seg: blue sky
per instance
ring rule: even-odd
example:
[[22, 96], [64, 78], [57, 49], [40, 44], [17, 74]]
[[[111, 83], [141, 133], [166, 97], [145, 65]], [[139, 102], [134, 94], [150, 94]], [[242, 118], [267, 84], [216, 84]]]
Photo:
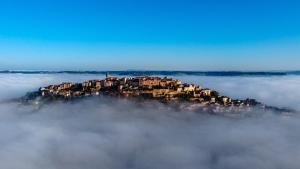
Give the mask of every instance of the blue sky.
[[300, 69], [300, 2], [290, 0], [254, 0], [250, 1], [236, 0], [180, 0], [111, 0], [107, 1], [95, 0], [11, 0], [0, 0], [0, 69], [77, 70], [111, 70], [144, 69], [151, 70], [155, 69], [166, 70], [291, 70]]

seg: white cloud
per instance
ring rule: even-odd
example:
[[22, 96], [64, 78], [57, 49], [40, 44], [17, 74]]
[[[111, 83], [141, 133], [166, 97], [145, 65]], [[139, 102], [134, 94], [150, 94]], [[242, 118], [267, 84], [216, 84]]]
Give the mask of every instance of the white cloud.
[[[228, 169], [269, 168], [281, 168], [298, 169], [300, 165], [298, 158], [300, 154], [299, 133], [300, 121], [299, 116], [285, 117], [269, 114], [258, 117], [235, 119], [197, 114], [189, 112], [174, 112], [164, 105], [156, 102], [151, 102], [144, 106], [129, 100], [109, 98], [96, 98], [66, 103], [55, 102], [41, 107], [26, 106], [15, 103], [0, 103], [0, 168], [11, 169], [36, 169], [40, 168], [53, 169], [61, 168], [68, 169], [80, 169], [84, 168], [93, 169], [105, 168], [114, 169], [153, 169], [184, 168], [188, 169], [203, 168]], [[219, 89], [226, 94], [238, 97], [244, 97], [249, 95], [256, 98], [265, 98], [265, 102], [270, 98], [275, 98], [274, 103], [276, 107], [276, 94], [282, 95], [293, 90], [299, 79], [298, 77], [274, 77], [270, 78], [260, 77], [227, 78], [182, 76], [178, 77], [208, 87]], [[21, 95], [27, 91], [49, 83], [65, 81], [79, 81], [96, 77], [85, 75], [1, 75], [0, 91], [8, 94], [3, 98]], [[293, 106], [292, 102], [298, 95], [295, 90], [294, 97], [283, 99], [284, 104]], [[8, 87], [2, 84], [15, 81], [20, 81]], [[257, 94], [253, 91], [265, 91], [264, 95]]]

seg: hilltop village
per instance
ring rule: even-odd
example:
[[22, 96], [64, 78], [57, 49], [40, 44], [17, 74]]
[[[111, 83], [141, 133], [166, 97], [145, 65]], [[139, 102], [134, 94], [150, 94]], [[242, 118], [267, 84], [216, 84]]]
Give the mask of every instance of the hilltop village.
[[244, 111], [251, 106], [260, 105], [262, 106], [262, 104], [253, 99], [239, 100], [234, 100], [226, 96], [221, 96], [218, 92], [192, 84], [187, 84], [175, 79], [164, 77], [165, 78], [157, 77], [131, 77], [129, 78], [125, 77], [121, 78], [115, 77], [111, 77], [107, 74], [105, 79], [101, 80], [89, 80], [82, 83], [73, 83], [67, 82], [57, 85], [52, 85], [40, 88], [38, 92], [35, 93], [35, 97], [40, 97], [46, 99], [65, 99], [65, 100], [87, 96], [107, 95], [127, 98], [130, 97], [158, 100], [165, 103], [174, 102], [181, 102], [190, 103], [188, 108], [191, 109], [200, 109], [199, 108], [215, 112], [232, 111]]

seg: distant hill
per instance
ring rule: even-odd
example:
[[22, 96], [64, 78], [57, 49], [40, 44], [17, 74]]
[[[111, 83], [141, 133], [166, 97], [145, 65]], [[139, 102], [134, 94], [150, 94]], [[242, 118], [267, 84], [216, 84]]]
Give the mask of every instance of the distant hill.
[[0, 71], [0, 73], [11, 73], [32, 74], [101, 74], [105, 75], [108, 72], [112, 75], [121, 76], [151, 76], [155, 75], [168, 76], [185, 75], [202, 76], [275, 76], [296, 75], [300, 75], [300, 71], [247, 71], [143, 71], [137, 70], [119, 71], [29, 71], [7, 70], [2, 70], [4, 71]]

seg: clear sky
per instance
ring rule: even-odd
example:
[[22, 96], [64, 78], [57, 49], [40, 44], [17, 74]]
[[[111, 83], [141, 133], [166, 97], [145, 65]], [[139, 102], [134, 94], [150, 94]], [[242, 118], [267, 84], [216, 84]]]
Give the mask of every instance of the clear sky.
[[18, 0], [0, 0], [0, 69], [71, 70], [125, 70], [129, 69], [164, 70], [291, 70], [300, 69], [300, 1], [294, 0]]

